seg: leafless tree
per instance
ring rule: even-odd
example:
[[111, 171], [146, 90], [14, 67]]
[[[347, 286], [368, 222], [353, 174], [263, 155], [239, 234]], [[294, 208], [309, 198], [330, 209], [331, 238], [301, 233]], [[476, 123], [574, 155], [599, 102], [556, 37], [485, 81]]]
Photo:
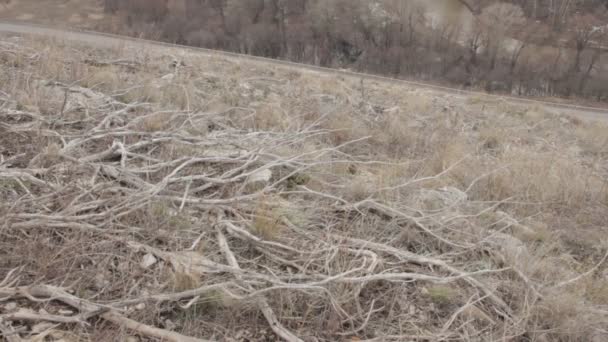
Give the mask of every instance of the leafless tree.
[[[565, 63], [570, 75], [548, 71], [541, 65], [535, 79], [523, 88], [543, 88], [537, 84], [578, 84], [569, 88], [579, 92], [594, 76], [601, 56], [591, 51], [600, 34], [598, 28], [607, 17], [604, 0], [504, 0], [449, 0], [433, 2], [424, 1], [382, 0], [372, 2], [361, 0], [128, 0], [104, 0], [104, 7], [107, 13], [116, 13], [125, 19], [125, 33], [158, 37], [169, 41], [279, 58], [320, 65], [355, 68], [370, 72], [388, 74], [398, 77], [419, 77], [448, 80], [460, 84], [501, 80], [513, 89], [518, 67], [529, 72], [534, 64], [533, 58], [523, 57], [525, 50], [533, 51], [542, 46], [552, 46], [551, 61], [558, 54], [560, 71]], [[517, 82], [529, 82], [527, 75], [520, 75]]]

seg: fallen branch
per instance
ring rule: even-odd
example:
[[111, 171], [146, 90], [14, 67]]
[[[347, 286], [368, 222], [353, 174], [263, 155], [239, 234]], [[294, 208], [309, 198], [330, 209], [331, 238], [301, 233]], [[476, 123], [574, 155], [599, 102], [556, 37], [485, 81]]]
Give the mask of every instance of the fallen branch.
[[87, 323], [77, 316], [69, 317], [56, 315], [46, 314], [39, 314], [22, 309], [16, 312], [7, 314], [0, 315], [0, 319], [4, 319], [6, 321], [25, 321], [38, 322], [43, 321], [57, 323], [75, 324], [87, 325]]
[[6, 288], [0, 289], [0, 293], [11, 294], [16, 297], [23, 297], [34, 301], [47, 300], [58, 301], [77, 309], [84, 315], [94, 313], [102, 318], [119, 326], [124, 327], [144, 336], [156, 338], [167, 341], [174, 342], [208, 342], [207, 340], [190, 337], [174, 332], [154, 327], [132, 320], [121, 314], [111, 307], [99, 305], [74, 296], [64, 291], [63, 289], [46, 285], [38, 285], [30, 287]]
[[[304, 342], [288, 330], [280, 323], [276, 315], [264, 297], [260, 296], [256, 300], [257, 305], [262, 312], [269, 324], [271, 329], [280, 337], [289, 342]], [[229, 247], [226, 239], [220, 228], [217, 228], [217, 237], [219, 246], [228, 262], [229, 265], [236, 269], [241, 269], [234, 254]], [[245, 283], [237, 276], [241, 283], [250, 289], [252, 288]]]
[[22, 342], [22, 340], [19, 335], [17, 331], [16, 331], [11, 327], [5, 323], [1, 317], [0, 318], [0, 337], [4, 337], [5, 338], [7, 342]]
[[131, 71], [135, 71], [142, 65], [139, 62], [130, 60], [121, 59], [113, 60], [109, 60], [105, 61], [101, 60], [85, 59], [84, 62], [86, 64], [97, 67], [118, 66], [127, 68]]

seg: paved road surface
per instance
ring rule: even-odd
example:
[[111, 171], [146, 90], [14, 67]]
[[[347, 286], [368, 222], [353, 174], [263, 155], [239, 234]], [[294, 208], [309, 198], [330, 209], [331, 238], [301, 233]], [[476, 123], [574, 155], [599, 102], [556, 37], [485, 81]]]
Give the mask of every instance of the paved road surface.
[[280, 60], [271, 59], [208, 49], [191, 47], [114, 35], [104, 33], [80, 30], [70, 30], [34, 24], [0, 21], [0, 32], [23, 34], [41, 35], [83, 43], [91, 44], [97, 47], [105, 47], [110, 48], [123, 45], [127, 45], [134, 48], [166, 47], [209, 55], [219, 55], [270, 64], [287, 66], [350, 77], [361, 78], [374, 81], [398, 83], [415, 87], [426, 88], [449, 93], [467, 96], [484, 96], [521, 105], [539, 105], [555, 111], [576, 116], [585, 119], [608, 121], [608, 109], [558, 103], [506, 96], [495, 95], [440, 86], [425, 83], [408, 81], [386, 77], [348, 71], [332, 69]]

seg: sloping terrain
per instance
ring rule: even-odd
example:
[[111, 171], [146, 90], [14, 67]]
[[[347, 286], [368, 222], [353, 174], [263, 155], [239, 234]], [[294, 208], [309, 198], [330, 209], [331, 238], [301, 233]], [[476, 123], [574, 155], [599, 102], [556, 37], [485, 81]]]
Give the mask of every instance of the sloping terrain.
[[281, 67], [272, 68], [241, 60], [128, 48], [104, 49], [29, 38], [5, 37], [0, 41], [0, 334], [8, 341], [412, 341], [605, 341], [608, 324], [608, 275], [605, 238], [608, 224], [608, 128], [602, 124], [479, 98], [462, 99], [441, 93]]
[[409, 0], [249, 0], [115, 0], [0, 0], [0, 19], [25, 23], [51, 24], [55, 27], [87, 29], [155, 40], [335, 68], [346, 68], [373, 74], [412, 80], [424, 80], [453, 87], [536, 98], [562, 98], [585, 105], [604, 106], [608, 98], [608, 63], [605, 45], [608, 34], [608, 9], [604, 0], [545, 0], [541, 1], [501, 0]]

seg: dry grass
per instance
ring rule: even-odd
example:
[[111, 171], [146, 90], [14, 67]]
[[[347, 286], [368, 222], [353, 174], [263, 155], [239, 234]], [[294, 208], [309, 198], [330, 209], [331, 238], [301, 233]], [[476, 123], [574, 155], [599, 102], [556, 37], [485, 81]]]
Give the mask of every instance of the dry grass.
[[[137, 335], [143, 340], [216, 340], [263, 341], [274, 340], [357, 341], [452, 340], [475, 341], [601, 341], [608, 328], [608, 297], [604, 239], [608, 222], [607, 126], [549, 113], [541, 108], [520, 108], [483, 99], [461, 100], [450, 95], [317, 74], [218, 58], [181, 54], [186, 66], [170, 67], [176, 51], [93, 50], [26, 38], [18, 41], [0, 40], [0, 321], [0, 335], [15, 330], [22, 340], [126, 340]], [[39, 315], [33, 321], [71, 319], [76, 322], [34, 327], [16, 316], [19, 308]]]
[[108, 69], [95, 70], [85, 81], [84, 84], [87, 88], [97, 89], [105, 93], [109, 93], [111, 94], [117, 90], [121, 88], [121, 82], [119, 74], [122, 71], [118, 68], [112, 68]]
[[591, 125], [587, 124], [581, 124], [581, 127], [577, 129], [577, 135], [580, 140], [579, 145], [583, 152], [599, 157], [600, 159], [604, 157], [608, 154], [608, 136], [605, 135], [608, 130], [608, 126], [600, 124], [595, 124]]
[[157, 132], [169, 129], [172, 124], [173, 115], [170, 113], [152, 113], [154, 114], [144, 116], [137, 125], [139, 129], [145, 132]]
[[253, 217], [254, 217], [252, 227], [253, 232], [265, 240], [274, 240], [279, 238], [284, 226], [282, 218], [280, 203], [277, 203], [276, 199], [265, 197], [261, 197], [256, 205]]

